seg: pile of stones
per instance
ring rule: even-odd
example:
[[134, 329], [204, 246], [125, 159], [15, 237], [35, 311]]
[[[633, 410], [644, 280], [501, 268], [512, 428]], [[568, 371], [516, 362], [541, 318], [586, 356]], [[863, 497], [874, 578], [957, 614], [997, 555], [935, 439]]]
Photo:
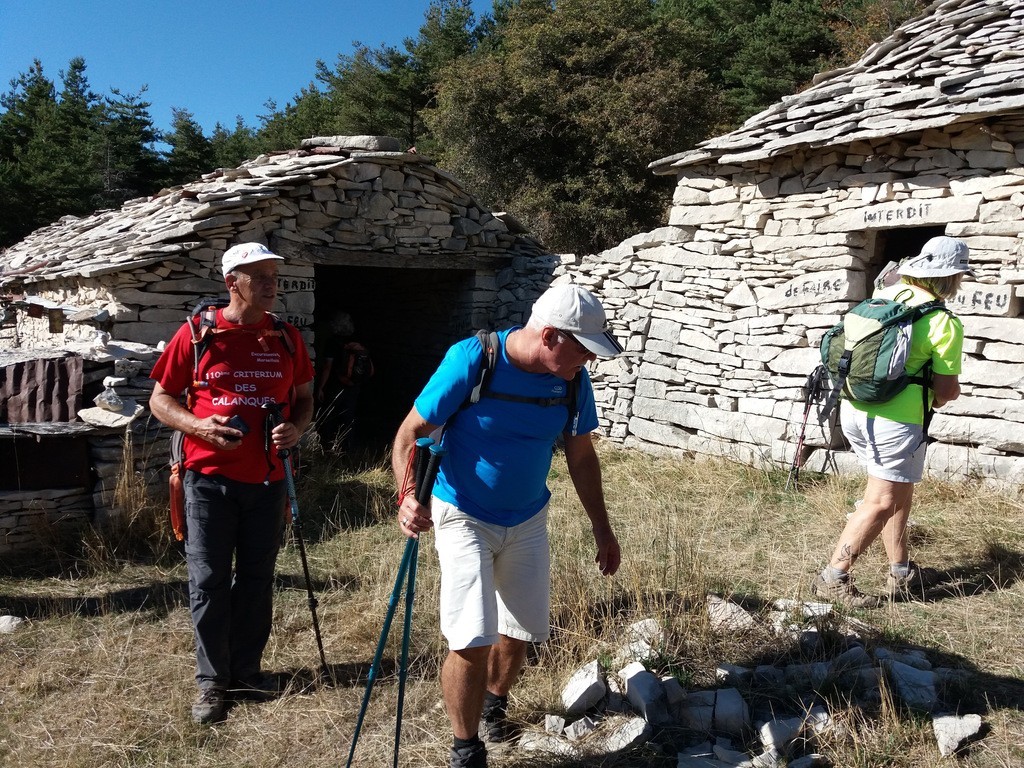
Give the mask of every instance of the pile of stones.
[[[609, 674], [596, 658], [573, 672], [561, 694], [562, 710], [546, 715], [544, 730], [529, 730], [520, 737], [519, 748], [569, 757], [617, 753], [642, 747], [663, 754], [676, 754], [679, 768], [721, 768], [731, 766], [808, 768], [830, 763], [818, 750], [824, 739], [841, 739], [847, 730], [834, 702], [867, 709], [879, 706], [887, 694], [912, 710], [933, 713], [933, 724], [940, 754], [952, 755], [977, 734], [982, 726], [980, 715], [950, 715], [939, 693], [952, 684], [964, 684], [964, 675], [958, 670], [933, 667], [923, 649], [895, 649], [866, 642], [870, 627], [847, 617], [838, 631], [826, 632], [826, 625], [839, 626], [840, 619], [828, 604], [778, 600], [764, 619], [731, 602], [709, 594], [706, 605], [712, 631], [730, 633], [769, 632], [793, 646], [795, 658], [821, 658], [826, 647], [838, 649], [826, 660], [745, 667], [726, 663], [718, 665], [715, 686], [688, 690], [677, 676], [658, 676], [647, 668], [649, 662], [662, 656], [666, 638], [661, 622], [650, 618], [629, 626], [624, 644], [612, 655]], [[830, 689], [840, 696], [823, 696]]]

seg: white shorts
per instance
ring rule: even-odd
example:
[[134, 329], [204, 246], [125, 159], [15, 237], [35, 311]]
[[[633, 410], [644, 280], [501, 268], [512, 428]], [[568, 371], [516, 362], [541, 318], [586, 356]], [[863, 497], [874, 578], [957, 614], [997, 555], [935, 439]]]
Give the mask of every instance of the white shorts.
[[841, 420], [843, 432], [858, 458], [865, 467], [869, 476], [893, 482], [918, 483], [923, 477], [927, 446], [923, 438], [923, 429], [921, 425], [901, 423], [878, 417], [871, 417], [853, 407], [845, 399], [841, 406]]
[[440, 596], [440, 625], [451, 651], [496, 644], [502, 635], [529, 642], [542, 642], [549, 638], [550, 582], [550, 556], [547, 532], [547, 506], [528, 520], [516, 526], [506, 527], [484, 523], [462, 512], [458, 508], [435, 497], [431, 506], [441, 573]]

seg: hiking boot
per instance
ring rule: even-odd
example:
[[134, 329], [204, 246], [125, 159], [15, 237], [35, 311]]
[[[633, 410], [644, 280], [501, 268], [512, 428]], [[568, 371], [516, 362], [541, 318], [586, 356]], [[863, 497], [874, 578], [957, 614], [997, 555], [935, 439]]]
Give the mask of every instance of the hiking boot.
[[208, 724], [218, 721], [223, 717], [225, 709], [225, 691], [218, 687], [200, 688], [199, 694], [191, 709], [193, 721], [199, 724]]
[[231, 682], [229, 690], [231, 697], [237, 700], [242, 700], [264, 702], [276, 698], [280, 693], [278, 682], [276, 678], [261, 674], [257, 674], [251, 677]]
[[479, 741], [475, 743], [459, 749], [452, 748], [450, 751], [450, 768], [487, 768], [487, 752], [484, 743]]
[[842, 606], [851, 609], [872, 608], [877, 607], [881, 604], [880, 598], [860, 592], [853, 583], [853, 579], [849, 576], [844, 580], [828, 582], [819, 573], [812, 583], [811, 588], [812, 594], [822, 599]]
[[507, 718], [508, 697], [494, 697], [488, 696], [479, 725], [479, 735], [482, 741], [495, 744], [511, 741], [518, 735], [518, 727]]
[[926, 590], [939, 583], [942, 579], [940, 572], [933, 568], [921, 566], [910, 560], [908, 575], [904, 577], [894, 576], [891, 572], [887, 577], [887, 590], [891, 599], [904, 599], [909, 600], [924, 599]]

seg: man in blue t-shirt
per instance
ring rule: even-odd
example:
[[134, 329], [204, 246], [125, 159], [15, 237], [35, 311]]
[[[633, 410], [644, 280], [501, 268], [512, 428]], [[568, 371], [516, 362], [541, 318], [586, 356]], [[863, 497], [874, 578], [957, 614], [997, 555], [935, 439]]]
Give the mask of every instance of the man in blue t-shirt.
[[[415, 537], [433, 526], [441, 570], [440, 619], [450, 650], [441, 672], [441, 687], [454, 734], [451, 768], [485, 768], [487, 752], [482, 740], [505, 741], [513, 735], [507, 716], [507, 694], [525, 661], [528, 643], [545, 641], [549, 635], [549, 561], [547, 511], [550, 494], [546, 484], [554, 442], [562, 435], [569, 473], [592, 526], [597, 548], [596, 562], [604, 576], [616, 573], [622, 556], [605, 507], [599, 462], [590, 433], [599, 426], [593, 392], [585, 365], [600, 356], [615, 356], [623, 349], [607, 328], [604, 308], [588, 290], [568, 283], [550, 288], [535, 302], [528, 325], [501, 332], [493, 372], [478, 403], [462, 409], [479, 380], [485, 352], [475, 336], [452, 346], [400, 427], [394, 443], [393, 468], [399, 484], [399, 525], [406, 536]], [[408, 468], [416, 440], [433, 432], [446, 424], [442, 445], [446, 449], [429, 509], [416, 503]]]

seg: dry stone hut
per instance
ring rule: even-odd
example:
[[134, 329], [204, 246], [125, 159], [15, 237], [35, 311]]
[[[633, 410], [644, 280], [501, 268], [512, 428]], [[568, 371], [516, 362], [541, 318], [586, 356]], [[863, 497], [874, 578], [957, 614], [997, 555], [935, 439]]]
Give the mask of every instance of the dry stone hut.
[[[280, 315], [300, 328], [313, 349], [334, 313], [344, 310], [352, 317], [358, 337], [371, 351], [377, 373], [363, 400], [365, 420], [386, 441], [449, 343], [479, 327], [501, 327], [523, 321], [531, 303], [549, 281], [558, 262], [507, 217], [487, 211], [456, 180], [416, 153], [400, 151], [396, 140], [385, 137], [324, 137], [305, 141], [300, 150], [260, 157], [235, 169], [220, 169], [195, 182], [80, 219], [67, 217], [0, 253], [0, 407], [0, 442], [5, 460], [0, 481], [0, 554], [37, 539], [40, 527], [111, 514], [118, 480], [136, 474], [155, 484], [166, 464], [166, 434], [143, 408], [152, 386], [148, 378], [158, 343], [171, 337], [200, 297], [225, 295], [218, 259], [229, 244], [259, 240], [288, 259], [280, 268]], [[122, 409], [92, 407], [94, 398], [106, 391], [122, 398]], [[131, 438], [130, 461], [122, 463], [126, 435]]]
[[[883, 265], [915, 253], [928, 238], [942, 233], [965, 239], [978, 274], [951, 306], [964, 318], [966, 334], [962, 398], [942, 409], [932, 422], [929, 472], [950, 477], [981, 476], [1018, 486], [1024, 478], [1024, 318], [1020, 317], [1024, 281], [1024, 3], [1019, 0], [943, 0], [872, 48], [853, 66], [819, 75], [812, 86], [753, 117], [737, 130], [650, 165], [656, 174], [674, 174], [678, 180], [668, 226], [630, 239], [608, 251], [586, 259], [571, 268], [623, 308], [618, 320], [634, 354], [635, 375], [613, 377], [602, 396], [611, 437], [652, 450], [690, 451], [789, 465], [803, 408], [801, 386], [818, 361], [818, 341], [845, 309], [866, 296]], [[838, 468], [853, 467], [852, 455], [838, 453]], [[820, 469], [826, 456], [810, 456], [807, 467]], [[820, 447], [825, 437], [818, 432], [809, 438]]]

